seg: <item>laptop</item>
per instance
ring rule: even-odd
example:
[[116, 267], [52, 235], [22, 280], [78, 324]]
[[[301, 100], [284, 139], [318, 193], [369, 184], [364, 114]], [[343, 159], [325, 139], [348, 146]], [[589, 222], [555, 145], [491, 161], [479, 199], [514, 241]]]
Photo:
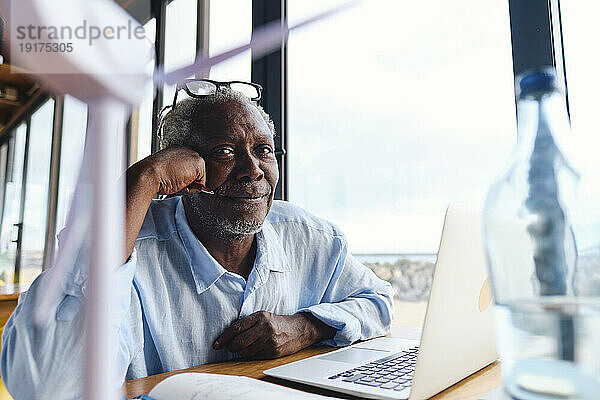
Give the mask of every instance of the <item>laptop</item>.
[[497, 356], [493, 326], [492, 299], [481, 235], [481, 209], [468, 204], [452, 204], [447, 208], [427, 310], [420, 340], [397, 337], [385, 337], [368, 340], [344, 348], [263, 371], [265, 375], [328, 389], [366, 398], [379, 399], [399, 399], [422, 400], [432, 396], [495, 361]]

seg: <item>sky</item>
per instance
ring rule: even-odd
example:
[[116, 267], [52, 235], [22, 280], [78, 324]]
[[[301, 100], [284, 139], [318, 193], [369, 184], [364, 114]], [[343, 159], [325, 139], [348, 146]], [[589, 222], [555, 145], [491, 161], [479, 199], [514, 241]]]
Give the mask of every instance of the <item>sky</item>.
[[[451, 2], [432, 1], [414, 2], [395, 2], [371, 0], [362, 2], [332, 19], [292, 33], [289, 40], [289, 110], [290, 200], [338, 224], [347, 235], [352, 250], [359, 253], [408, 253], [437, 251], [446, 206], [453, 200], [482, 202], [489, 186], [505, 164], [516, 141], [516, 130], [508, 8], [505, 2], [475, 0]], [[322, 3], [289, 0], [290, 22], [327, 7]], [[332, 0], [327, 6], [340, 3]]]

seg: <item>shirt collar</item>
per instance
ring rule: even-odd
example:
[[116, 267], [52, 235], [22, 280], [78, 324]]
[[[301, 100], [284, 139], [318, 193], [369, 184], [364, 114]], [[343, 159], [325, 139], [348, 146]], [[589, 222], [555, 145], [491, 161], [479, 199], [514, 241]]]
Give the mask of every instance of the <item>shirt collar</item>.
[[[217, 281], [222, 276], [228, 271], [214, 259], [200, 241], [196, 237], [187, 220], [183, 203], [180, 199], [176, 206], [175, 215], [175, 221], [176, 227], [190, 262], [190, 269], [199, 294], [205, 291]], [[291, 270], [287, 261], [284, 250], [282, 246], [277, 233], [271, 224], [266, 219], [261, 230], [256, 234], [257, 244], [257, 253], [253, 269], [262, 276], [267, 270], [273, 271], [282, 272]]]
[[290, 271], [291, 269], [288, 263], [281, 241], [277, 232], [268, 220], [264, 221], [261, 231], [256, 234], [257, 244], [257, 253], [255, 261], [254, 268], [258, 268], [265, 267], [272, 271], [281, 272]]

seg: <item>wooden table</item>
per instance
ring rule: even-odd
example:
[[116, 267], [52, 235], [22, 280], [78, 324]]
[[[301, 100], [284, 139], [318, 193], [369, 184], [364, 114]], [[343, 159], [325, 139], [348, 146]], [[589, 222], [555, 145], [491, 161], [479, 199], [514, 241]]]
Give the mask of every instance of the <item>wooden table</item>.
[[30, 284], [7, 284], [0, 286], [0, 320], [4, 320], [8, 319], [16, 307], [18, 302], [19, 294], [29, 289]]
[[[308, 357], [328, 352], [336, 349], [328, 347], [311, 347], [289, 356], [273, 360], [257, 361], [233, 361], [221, 363], [208, 364], [197, 367], [155, 375], [126, 382], [125, 389], [127, 398], [132, 398], [141, 394], [146, 394], [161, 381], [172, 375], [185, 372], [198, 372], [245, 376], [283, 385], [308, 392], [346, 399], [358, 399], [356, 397], [322, 389], [265, 376], [261, 371]], [[437, 400], [476, 400], [501, 384], [501, 376], [499, 363], [494, 363], [431, 398]], [[400, 330], [396, 329], [391, 332], [395, 336]]]

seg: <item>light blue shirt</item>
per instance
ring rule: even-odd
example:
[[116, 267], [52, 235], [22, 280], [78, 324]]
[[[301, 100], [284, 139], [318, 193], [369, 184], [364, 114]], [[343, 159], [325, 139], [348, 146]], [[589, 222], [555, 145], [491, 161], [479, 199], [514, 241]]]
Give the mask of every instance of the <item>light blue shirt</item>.
[[[114, 278], [116, 307], [110, 321], [118, 338], [115, 387], [130, 379], [239, 357], [227, 350], [213, 350], [212, 343], [233, 321], [261, 310], [283, 315], [307, 312], [338, 330], [334, 338], [324, 343], [335, 346], [344, 346], [356, 341], [387, 334], [393, 317], [393, 291], [389, 283], [381, 280], [349, 254], [346, 239], [337, 227], [287, 202], [275, 201], [260, 232], [256, 235], [257, 249], [255, 262], [247, 280], [224, 269], [196, 238], [187, 221], [180, 196], [165, 200], [153, 201], [145, 219], [130, 260], [116, 271]], [[56, 309], [56, 317], [43, 329], [32, 327], [34, 300], [43, 280], [50, 278], [51, 269], [42, 274], [21, 297], [17, 308], [4, 328], [2, 339], [2, 376], [9, 391], [15, 398], [80, 398], [83, 379], [84, 336], [81, 332], [82, 321], [81, 304], [86, 291], [87, 269], [80, 265], [62, 283], [64, 297]]]

